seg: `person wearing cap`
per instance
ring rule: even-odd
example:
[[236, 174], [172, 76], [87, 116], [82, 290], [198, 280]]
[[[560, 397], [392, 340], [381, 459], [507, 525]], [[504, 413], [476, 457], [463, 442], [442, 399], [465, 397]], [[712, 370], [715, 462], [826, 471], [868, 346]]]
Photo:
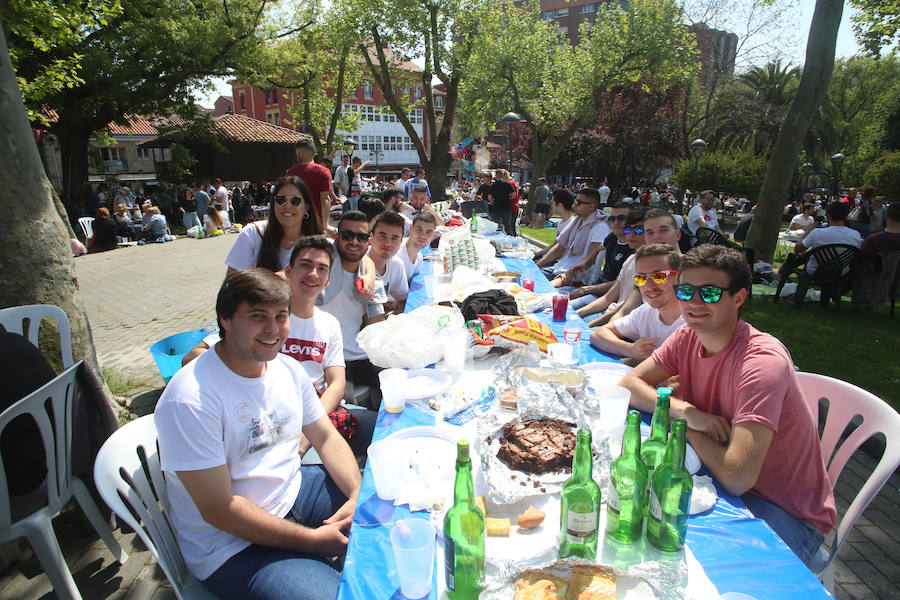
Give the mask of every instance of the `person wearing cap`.
[[327, 227], [330, 208], [330, 199], [332, 191], [332, 183], [330, 170], [326, 167], [315, 162], [315, 146], [312, 140], [305, 137], [296, 143], [295, 150], [298, 163], [286, 170], [285, 175], [291, 175], [299, 177], [308, 186], [313, 198], [313, 207], [321, 223]]

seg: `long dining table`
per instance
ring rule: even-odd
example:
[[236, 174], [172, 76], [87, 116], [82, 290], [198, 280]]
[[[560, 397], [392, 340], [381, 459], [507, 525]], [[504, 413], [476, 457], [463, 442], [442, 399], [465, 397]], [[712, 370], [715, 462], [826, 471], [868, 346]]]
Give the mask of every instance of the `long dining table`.
[[[812, 599], [833, 597], [765, 522], [754, 517], [739, 498], [731, 495], [715, 481], [718, 500], [710, 511], [689, 517], [686, 544], [719, 594], [740, 592], [758, 599]], [[349, 544], [337, 598], [344, 600], [403, 599], [389, 537], [391, 527], [398, 519], [429, 518], [427, 511], [410, 511], [408, 505], [395, 506], [393, 502], [382, 500], [376, 493], [371, 467], [367, 465], [349, 536]], [[435, 425], [437, 420], [433, 412], [412, 406], [397, 414], [385, 412], [383, 405], [379, 412], [373, 442], [409, 427]], [[427, 260], [412, 281], [405, 311], [434, 303], [437, 280], [434, 267], [441, 264]], [[530, 259], [503, 258], [505, 268], [535, 281], [535, 293], [546, 293], [555, 289]], [[582, 329], [579, 353], [581, 363], [617, 361], [614, 357], [602, 353], [589, 344], [590, 329], [580, 320]], [[532, 315], [550, 327], [558, 338], [562, 340], [564, 323], [553, 321], [551, 314], [537, 313]], [[444, 577], [442, 563], [436, 563], [434, 571], [432, 589], [428, 598], [438, 598], [439, 580]], [[710, 475], [702, 466], [699, 475]]]

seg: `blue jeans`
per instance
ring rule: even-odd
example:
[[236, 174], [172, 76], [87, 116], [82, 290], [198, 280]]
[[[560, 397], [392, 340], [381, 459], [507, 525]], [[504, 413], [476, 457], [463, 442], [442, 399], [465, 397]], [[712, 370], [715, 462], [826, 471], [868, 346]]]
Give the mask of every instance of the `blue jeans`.
[[820, 565], [815, 564], [818, 550], [824, 538], [824, 534], [806, 521], [793, 515], [779, 506], [756, 495], [748, 492], [739, 497], [755, 517], [764, 520], [802, 561], [812, 570], [817, 571]]
[[[331, 561], [325, 556], [288, 551], [252, 544], [228, 560], [208, 578], [202, 582], [206, 588], [220, 598], [238, 598], [256, 600], [313, 600], [330, 599], [336, 596], [340, 575], [331, 565]], [[346, 498], [321, 465], [301, 466], [302, 484], [293, 507], [285, 518], [311, 528], [317, 528], [345, 502]]]
[[189, 229], [194, 226], [201, 226], [200, 220], [196, 212], [185, 212], [183, 215], [183, 224], [186, 229]]
[[589, 304], [595, 300], [599, 299], [599, 296], [592, 294], [586, 294], [586, 295], [576, 299], [570, 300], [569, 305], [573, 310], [577, 310]]

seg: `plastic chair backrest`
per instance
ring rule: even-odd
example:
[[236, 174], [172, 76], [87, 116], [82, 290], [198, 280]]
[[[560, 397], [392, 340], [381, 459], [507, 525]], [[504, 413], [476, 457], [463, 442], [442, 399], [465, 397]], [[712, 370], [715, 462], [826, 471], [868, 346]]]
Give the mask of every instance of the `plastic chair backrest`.
[[39, 347], [38, 342], [39, 325], [44, 317], [50, 317], [56, 321], [60, 337], [60, 349], [63, 368], [67, 368], [73, 364], [73, 360], [71, 344], [71, 332], [68, 318], [64, 311], [54, 305], [25, 305], [0, 309], [0, 324], [5, 328], [7, 332], [20, 334], [28, 339], [35, 347]]
[[108, 438], [99, 452], [94, 465], [94, 478], [97, 489], [103, 499], [112, 510], [136, 532], [155, 558], [172, 584], [178, 597], [182, 599], [185, 586], [191, 576], [178, 547], [174, 529], [168, 517], [169, 504], [165, 478], [160, 466], [155, 423], [151, 414], [127, 423]]
[[[819, 374], [798, 372], [797, 376], [805, 398], [811, 410], [815, 423], [818, 423], [819, 401], [824, 398], [828, 403], [827, 417], [820, 440], [820, 445], [833, 489], [849, 459], [866, 440], [880, 433], [885, 437], [885, 449], [875, 468], [858, 492], [845, 514], [840, 518], [835, 539], [829, 552], [828, 560], [822, 567], [822, 572], [829, 566], [857, 520], [900, 464], [900, 415], [890, 406], [874, 395], [849, 383]], [[858, 414], [863, 421], [842, 443], [841, 439], [847, 427]]]
[[[46, 384], [0, 413], [0, 436], [13, 419], [28, 414], [35, 422], [40, 433], [45, 455], [47, 474], [46, 480], [47, 506], [55, 515], [72, 497], [71, 489], [72, 475], [71, 462], [72, 408], [74, 399], [79, 390], [76, 379], [77, 374], [84, 362], [79, 361]], [[8, 483], [2, 457], [0, 457], [0, 531], [10, 528], [12, 524]]]
[[78, 220], [79, 225], [80, 225], [88, 243], [92, 239], [93, 235], [92, 228], [92, 224], [95, 219], [94, 217], [80, 217]]
[[818, 281], [830, 281], [839, 280], [845, 272], [861, 254], [859, 248], [846, 244], [830, 244], [817, 247], [810, 251], [810, 259], [815, 258], [817, 265], [815, 276]]
[[714, 229], [700, 226], [694, 235], [696, 239], [696, 245], [699, 245], [708, 243], [718, 245], [728, 245], [728, 240], [721, 233]]

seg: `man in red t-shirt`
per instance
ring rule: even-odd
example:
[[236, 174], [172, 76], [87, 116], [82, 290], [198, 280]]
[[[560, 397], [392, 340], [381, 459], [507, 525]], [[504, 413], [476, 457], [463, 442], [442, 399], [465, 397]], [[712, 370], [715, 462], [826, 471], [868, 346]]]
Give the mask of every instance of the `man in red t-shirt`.
[[653, 354], [622, 379], [621, 385], [631, 390], [631, 405], [644, 411], [654, 410], [657, 384], [678, 374], [678, 389], [671, 399], [670, 415], [688, 420], [688, 440], [705, 465], [730, 494], [737, 495], [755, 516], [766, 521], [803, 562], [817, 570], [817, 553], [823, 538], [834, 526], [836, 519], [835, 502], [820, 448], [817, 428], [802, 392], [788, 352], [778, 340], [753, 328], [739, 317], [751, 283], [749, 267], [740, 252], [711, 245], [697, 246], [683, 256], [675, 292], [686, 325], [675, 331]]
[[315, 152], [314, 143], [309, 139], [303, 139], [297, 142], [295, 150], [298, 163], [285, 171], [285, 175], [292, 175], [300, 177], [308, 187], [313, 198], [313, 207], [320, 222], [326, 231], [328, 227], [328, 221], [332, 188], [331, 172], [328, 168], [314, 162]]

